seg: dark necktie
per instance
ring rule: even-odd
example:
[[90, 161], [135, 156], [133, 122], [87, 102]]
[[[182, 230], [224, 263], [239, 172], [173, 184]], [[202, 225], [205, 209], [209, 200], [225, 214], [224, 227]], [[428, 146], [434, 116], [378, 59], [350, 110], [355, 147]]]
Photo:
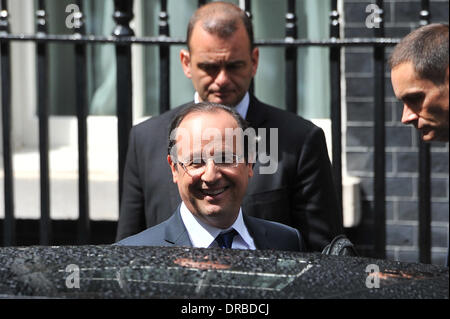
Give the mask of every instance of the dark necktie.
[[237, 232], [233, 229], [229, 231], [228, 232], [219, 234], [215, 239], [221, 248], [231, 248], [234, 236], [237, 235]]

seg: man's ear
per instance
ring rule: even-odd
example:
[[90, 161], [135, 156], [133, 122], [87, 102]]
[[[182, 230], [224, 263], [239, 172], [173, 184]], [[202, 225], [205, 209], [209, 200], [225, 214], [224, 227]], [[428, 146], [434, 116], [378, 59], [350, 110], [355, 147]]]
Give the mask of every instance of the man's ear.
[[248, 176], [250, 179], [253, 175], [253, 171], [254, 163], [247, 163], [248, 169]]
[[447, 66], [446, 73], [446, 81], [448, 87], [449, 84], [449, 66]]
[[177, 183], [178, 177], [178, 173], [176, 165], [177, 164], [173, 162], [170, 155], [168, 155], [167, 158], [167, 160], [171, 168], [171, 170], [174, 184], [175, 183]]
[[258, 47], [256, 47], [252, 50], [251, 57], [253, 65], [252, 70], [252, 76], [255, 76], [257, 70], [259, 59], [259, 51]]
[[180, 52], [180, 59], [183, 70], [184, 73], [186, 77], [191, 78], [192, 78], [191, 72], [190, 59], [190, 54], [188, 50], [184, 49], [183, 48]]

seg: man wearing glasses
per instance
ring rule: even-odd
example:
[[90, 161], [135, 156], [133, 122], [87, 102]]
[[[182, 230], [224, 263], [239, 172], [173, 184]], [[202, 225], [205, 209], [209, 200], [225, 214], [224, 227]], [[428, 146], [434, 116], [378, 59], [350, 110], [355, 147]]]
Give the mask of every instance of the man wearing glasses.
[[[251, 141], [244, 143], [243, 133], [247, 128], [247, 124], [236, 111], [223, 105], [206, 102], [202, 102], [185, 108], [175, 117], [170, 126], [168, 154], [167, 159], [171, 169], [173, 182], [177, 184], [182, 202], [172, 216], [167, 220], [136, 235], [121, 240], [118, 244], [130, 246], [181, 246], [206, 248], [213, 247], [240, 249], [270, 249], [296, 251], [305, 251], [302, 238], [298, 230], [282, 224], [244, 215], [241, 206], [250, 179], [253, 175], [254, 156]], [[231, 132], [238, 133], [229, 138]]]
[[[243, 10], [229, 2], [210, 2], [197, 10], [191, 18], [187, 33], [187, 50], [181, 50], [180, 58], [184, 73], [192, 82], [195, 92], [194, 101], [219, 103], [233, 108], [256, 130], [266, 130], [266, 136], [274, 128], [279, 136], [272, 135], [258, 143], [258, 156], [246, 194], [241, 204], [247, 215], [278, 222], [294, 227], [301, 232], [309, 251], [320, 251], [337, 235], [342, 233], [342, 219], [323, 131], [312, 123], [294, 114], [266, 104], [258, 100], [249, 90], [253, 78], [257, 70], [260, 50], [254, 45], [252, 23]], [[172, 182], [172, 175], [165, 159], [167, 147], [165, 134], [168, 126], [177, 113], [190, 104], [185, 104], [134, 126], [131, 131], [123, 180], [123, 188], [116, 241], [138, 233], [168, 219], [181, 202], [178, 190]], [[265, 147], [267, 153], [259, 151]], [[277, 142], [271, 143], [272, 136]], [[276, 144], [278, 149], [270, 148]]]

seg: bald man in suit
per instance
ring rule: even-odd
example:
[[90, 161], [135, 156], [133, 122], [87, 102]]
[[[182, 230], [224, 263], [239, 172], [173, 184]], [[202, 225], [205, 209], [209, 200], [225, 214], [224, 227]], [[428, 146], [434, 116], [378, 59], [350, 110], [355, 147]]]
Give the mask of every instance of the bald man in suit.
[[136, 235], [121, 240], [118, 244], [128, 246], [182, 246], [202, 248], [216, 247], [242, 249], [270, 249], [296, 251], [306, 251], [301, 235], [298, 230], [282, 224], [244, 215], [246, 211], [241, 206], [250, 179], [253, 175], [254, 150], [249, 143], [244, 143], [245, 137], [244, 132], [248, 132], [247, 124], [234, 109], [218, 104], [204, 102], [196, 104], [192, 104], [180, 112], [172, 121], [168, 132], [169, 140], [167, 163], [171, 170], [173, 182], [177, 185], [182, 202], [169, 219]]

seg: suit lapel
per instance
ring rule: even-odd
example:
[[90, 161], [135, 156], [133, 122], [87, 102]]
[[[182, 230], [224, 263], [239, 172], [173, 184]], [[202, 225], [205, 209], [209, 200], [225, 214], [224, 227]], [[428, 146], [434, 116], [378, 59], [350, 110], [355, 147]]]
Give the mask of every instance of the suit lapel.
[[[247, 113], [246, 120], [255, 131], [259, 135], [258, 128], [264, 128], [263, 124], [268, 120], [267, 116], [266, 109], [263, 104], [256, 99], [251, 93], [250, 98], [249, 107]], [[258, 158], [258, 146], [257, 144], [256, 153], [256, 160], [252, 170], [255, 172], [259, 172], [259, 168], [260, 164]], [[250, 184], [247, 193], [252, 193], [249, 191], [253, 188], [252, 181], [256, 178], [250, 179]], [[265, 133], [268, 134], [268, 132]]]
[[265, 109], [257, 99], [251, 94], [250, 93], [250, 98], [249, 107], [247, 113], [246, 119], [255, 130], [259, 127], [261, 127], [263, 123], [267, 120]]
[[263, 227], [258, 227], [258, 225], [255, 219], [251, 217], [244, 214], [243, 215], [243, 219], [246, 226], [248, 230], [254, 241], [256, 248], [261, 250], [262, 249], [270, 249], [270, 243], [268, 242], [267, 235], [267, 230]]
[[181, 246], [192, 247], [192, 244], [189, 238], [189, 236], [182, 220], [180, 212], [180, 205], [179, 205], [173, 216], [168, 220], [165, 230], [165, 236], [164, 240], [168, 243], [174, 246]]

